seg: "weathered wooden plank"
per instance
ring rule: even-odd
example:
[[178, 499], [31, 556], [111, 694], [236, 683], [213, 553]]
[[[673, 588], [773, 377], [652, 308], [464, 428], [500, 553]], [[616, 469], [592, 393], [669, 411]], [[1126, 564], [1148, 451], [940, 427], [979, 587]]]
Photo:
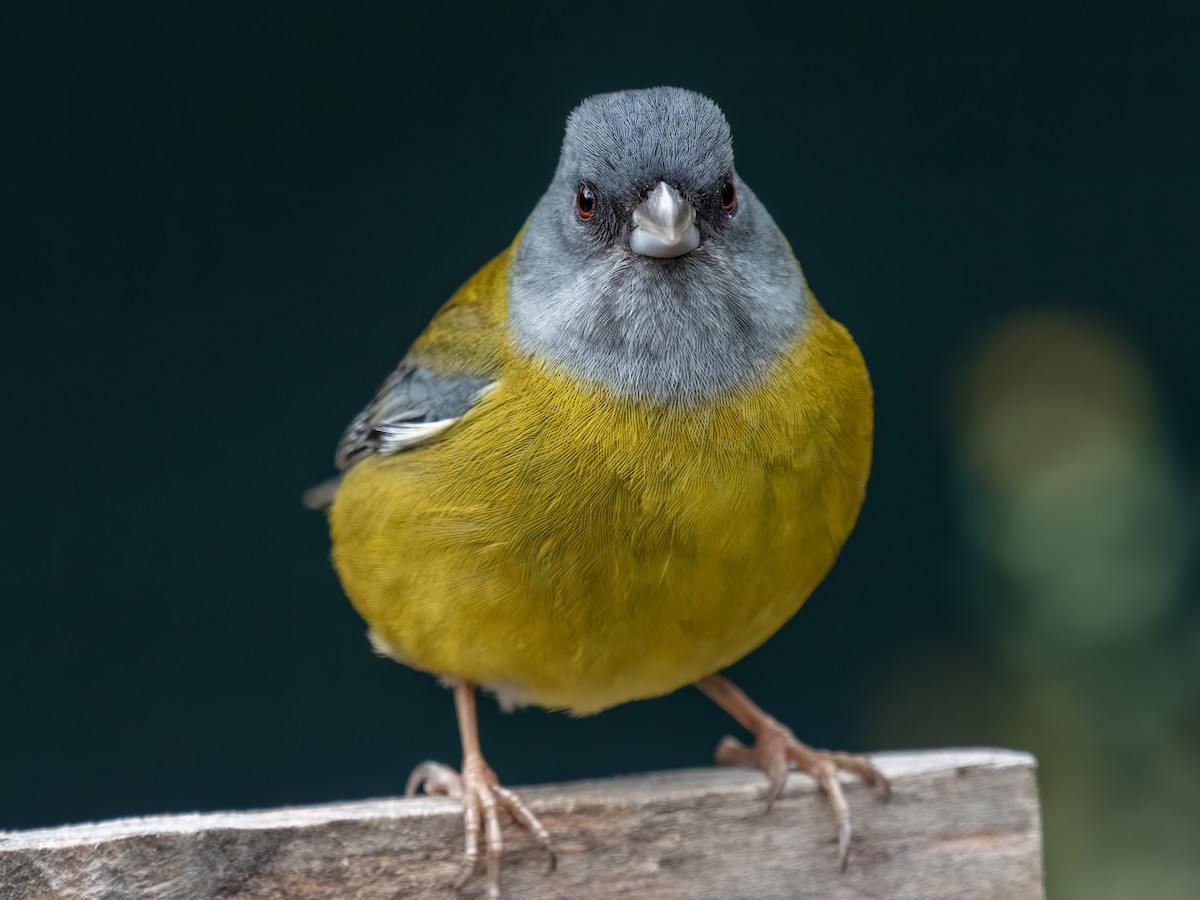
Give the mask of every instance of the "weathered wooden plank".
[[[846, 790], [856, 829], [848, 872], [837, 873], [835, 839], [826, 803], [810, 779], [796, 774], [770, 813], [763, 815], [764, 777], [753, 771], [714, 769], [681, 771], [530, 788], [522, 792], [555, 836], [559, 870], [546, 875], [544, 858], [530, 837], [510, 827], [503, 882], [506, 897], [533, 900], [553, 898], [799, 898], [917, 900], [1032, 900], [1043, 897], [1040, 818], [1033, 757], [999, 749], [877, 754], [873, 759], [894, 784], [891, 801], [848, 779]], [[376, 800], [250, 812], [158, 816], [0, 835], [0, 895], [9, 900], [176, 898], [184, 900], [287, 900], [449, 898], [462, 854], [459, 806], [442, 798]], [[481, 876], [461, 891], [463, 899], [482, 896]]]

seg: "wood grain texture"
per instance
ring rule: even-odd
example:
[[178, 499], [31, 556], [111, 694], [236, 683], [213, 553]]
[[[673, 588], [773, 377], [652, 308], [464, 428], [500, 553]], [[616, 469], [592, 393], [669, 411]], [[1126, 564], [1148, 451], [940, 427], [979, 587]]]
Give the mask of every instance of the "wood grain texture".
[[[916, 900], [1040, 900], [1043, 895], [1040, 816], [1033, 757], [1003, 750], [946, 750], [879, 754], [872, 758], [894, 785], [889, 803], [861, 784], [846, 781], [855, 827], [849, 870], [839, 875], [831, 817], [824, 798], [809, 778], [794, 773], [771, 813], [763, 815], [764, 776], [754, 771], [703, 769], [527, 788], [522, 792], [554, 836], [560, 867], [546, 875], [544, 857], [529, 836], [509, 826], [503, 881], [506, 899], [535, 900], [554, 898], [800, 898]], [[441, 798], [376, 800], [250, 812], [157, 816], [26, 832], [0, 833], [0, 895], [8, 900], [180, 898], [187, 900], [451, 899], [463, 849], [459, 805]], [[477, 875], [457, 897], [482, 897], [483, 878]]]

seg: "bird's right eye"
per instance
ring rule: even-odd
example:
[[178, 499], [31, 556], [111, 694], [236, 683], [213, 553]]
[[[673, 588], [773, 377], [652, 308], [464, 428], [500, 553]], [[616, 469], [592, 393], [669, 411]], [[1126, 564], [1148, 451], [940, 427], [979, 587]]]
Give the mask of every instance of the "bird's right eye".
[[576, 208], [580, 218], [585, 220], [591, 217], [594, 211], [595, 201], [593, 193], [585, 184], [581, 183], [578, 187], [576, 197]]

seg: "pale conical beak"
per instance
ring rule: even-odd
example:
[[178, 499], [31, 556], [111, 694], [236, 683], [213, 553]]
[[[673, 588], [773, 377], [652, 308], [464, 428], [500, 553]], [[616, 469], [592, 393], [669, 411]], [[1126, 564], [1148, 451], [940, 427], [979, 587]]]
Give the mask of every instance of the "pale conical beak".
[[633, 229], [630, 236], [630, 247], [636, 253], [652, 257], [665, 258], [681, 256], [694, 250], [699, 244], [699, 233], [695, 223], [695, 209], [672, 187], [665, 182], [660, 182], [644, 201], [635, 208], [632, 215]]

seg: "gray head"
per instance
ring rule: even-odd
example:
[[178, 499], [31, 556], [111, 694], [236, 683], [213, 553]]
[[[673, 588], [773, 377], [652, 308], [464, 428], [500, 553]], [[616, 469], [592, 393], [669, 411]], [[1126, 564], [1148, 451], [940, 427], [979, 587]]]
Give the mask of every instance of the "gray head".
[[707, 397], [762, 374], [796, 336], [805, 319], [806, 291], [798, 264], [770, 215], [735, 172], [730, 129], [717, 105], [700, 94], [677, 88], [657, 88], [592, 96], [571, 113], [555, 178], [530, 217], [510, 274], [510, 325], [518, 351], [556, 364], [617, 394], [662, 402]]

